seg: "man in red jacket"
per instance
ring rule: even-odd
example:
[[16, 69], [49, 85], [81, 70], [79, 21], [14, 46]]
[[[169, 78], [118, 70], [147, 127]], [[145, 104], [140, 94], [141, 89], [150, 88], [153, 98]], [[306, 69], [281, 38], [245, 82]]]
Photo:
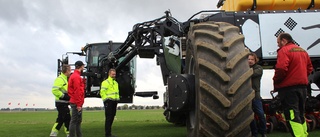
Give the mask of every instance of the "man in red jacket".
[[70, 104], [72, 112], [72, 114], [69, 129], [69, 133], [70, 137], [82, 137], [81, 127], [82, 117], [82, 106], [84, 102], [84, 83], [80, 75], [84, 68], [84, 65], [82, 61], [79, 61], [75, 62], [75, 68], [74, 72], [70, 77], [68, 83], [68, 94], [70, 97]]
[[277, 52], [277, 63], [275, 67], [275, 73], [273, 78], [275, 91], [278, 91], [278, 96], [280, 97], [282, 106], [284, 109], [284, 113], [287, 123], [291, 129], [291, 135], [298, 137], [305, 137], [308, 135], [306, 122], [304, 117], [305, 109], [306, 96], [307, 92], [308, 79], [308, 75], [312, 72], [313, 68], [310, 58], [308, 54], [305, 50], [298, 46], [294, 44], [293, 40], [290, 34], [286, 33], [283, 33], [278, 36], [277, 41], [279, 48]]

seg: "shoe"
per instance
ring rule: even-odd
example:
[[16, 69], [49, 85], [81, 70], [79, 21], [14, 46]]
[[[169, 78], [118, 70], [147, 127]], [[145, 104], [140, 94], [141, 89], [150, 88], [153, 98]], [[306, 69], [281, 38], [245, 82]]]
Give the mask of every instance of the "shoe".
[[68, 133], [66, 137], [70, 137]]
[[266, 134], [262, 134], [262, 136], [260, 137], [267, 137]]
[[58, 133], [57, 131], [51, 131], [50, 136], [51, 137], [57, 137]]
[[117, 137], [114, 135], [108, 135], [110, 136], [105, 136], [108, 137]]

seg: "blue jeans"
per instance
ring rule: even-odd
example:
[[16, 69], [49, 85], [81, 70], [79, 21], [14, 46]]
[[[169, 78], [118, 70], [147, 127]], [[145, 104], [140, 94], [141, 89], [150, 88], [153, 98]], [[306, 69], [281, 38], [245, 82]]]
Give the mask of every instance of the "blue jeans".
[[253, 136], [258, 136], [258, 133], [263, 134], [267, 133], [266, 132], [266, 117], [265, 119], [263, 108], [261, 99], [253, 99], [252, 102], [252, 107], [253, 111], [258, 118], [258, 120], [255, 119], [251, 122], [250, 126], [251, 130]]

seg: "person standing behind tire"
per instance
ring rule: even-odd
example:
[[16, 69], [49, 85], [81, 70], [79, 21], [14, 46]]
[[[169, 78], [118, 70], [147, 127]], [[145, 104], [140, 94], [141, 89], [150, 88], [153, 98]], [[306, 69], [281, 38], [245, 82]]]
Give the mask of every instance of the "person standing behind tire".
[[52, 88], [52, 92], [55, 97], [55, 105], [57, 109], [58, 113], [58, 116], [55, 123], [52, 128], [52, 130], [50, 134], [50, 137], [56, 137], [58, 134], [63, 124], [64, 124], [65, 127], [64, 130], [67, 135], [67, 137], [69, 136], [69, 132], [70, 114], [70, 110], [68, 106], [69, 104], [69, 100], [70, 98], [67, 92], [68, 84], [68, 77], [70, 76], [71, 72], [71, 67], [68, 65], [62, 65], [62, 72], [55, 80]]
[[308, 134], [306, 121], [304, 116], [305, 112], [305, 105], [307, 93], [308, 79], [308, 75], [312, 72], [313, 68], [310, 58], [307, 52], [299, 46], [295, 45], [293, 39], [290, 34], [286, 33], [282, 33], [278, 36], [277, 41], [279, 48], [277, 51], [277, 63], [275, 67], [275, 71], [273, 79], [274, 83], [274, 90], [278, 91], [278, 95], [280, 98], [282, 106], [284, 109], [284, 115], [291, 132], [292, 136], [301, 137], [306, 137]]
[[263, 68], [259, 65], [256, 63], [260, 60], [259, 59], [255, 53], [250, 53], [248, 57], [248, 61], [250, 68], [254, 69], [253, 70], [253, 73], [251, 77], [252, 85], [252, 87], [255, 91], [255, 97], [252, 101], [252, 107], [253, 111], [258, 117], [258, 124], [257, 121], [255, 119], [251, 122], [250, 126], [252, 134], [253, 137], [258, 137], [258, 132], [263, 136], [261, 137], [266, 137], [266, 119], [264, 115], [264, 112], [262, 104], [262, 99], [260, 93], [261, 78], [263, 73]]
[[101, 86], [100, 95], [103, 101], [105, 109], [105, 136], [108, 137], [115, 137], [115, 136], [111, 134], [111, 129], [114, 118], [116, 114], [117, 104], [120, 99], [119, 94], [119, 90], [117, 81], [115, 80], [116, 78], [116, 70], [114, 69], [110, 69], [108, 73], [108, 78], [102, 82]]
[[82, 137], [81, 127], [82, 117], [82, 106], [84, 102], [84, 83], [80, 75], [81, 75], [81, 73], [84, 69], [84, 65], [82, 61], [78, 61], [76, 62], [75, 63], [75, 68], [74, 73], [70, 76], [68, 84], [68, 94], [70, 97], [70, 104], [72, 112], [72, 113], [69, 130], [71, 132], [69, 133], [70, 137]]

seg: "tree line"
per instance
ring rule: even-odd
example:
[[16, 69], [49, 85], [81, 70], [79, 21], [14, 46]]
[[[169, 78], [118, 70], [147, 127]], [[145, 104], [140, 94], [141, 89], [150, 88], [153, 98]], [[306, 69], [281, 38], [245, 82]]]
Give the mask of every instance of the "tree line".
[[[135, 105], [131, 105], [126, 104], [122, 105], [118, 105], [117, 109], [120, 110], [135, 110], [152, 109], [159, 109], [163, 107], [159, 106], [151, 106]], [[1, 108], [0, 111], [30, 111], [47, 111], [56, 110], [56, 108], [51, 109], [47, 108], [10, 108], [12, 109], [8, 108]], [[102, 106], [90, 107], [88, 106], [83, 108], [86, 110], [104, 110], [104, 107]]]
[[[159, 109], [163, 107], [159, 106], [150, 106], [134, 105], [130, 105], [130, 106], [126, 104], [125, 104], [121, 106], [118, 106], [117, 109], [120, 110], [135, 110], [150, 109]], [[103, 106], [99, 107], [88, 107], [90, 106], [86, 107], [83, 109], [88, 110], [104, 110], [104, 107]]]

